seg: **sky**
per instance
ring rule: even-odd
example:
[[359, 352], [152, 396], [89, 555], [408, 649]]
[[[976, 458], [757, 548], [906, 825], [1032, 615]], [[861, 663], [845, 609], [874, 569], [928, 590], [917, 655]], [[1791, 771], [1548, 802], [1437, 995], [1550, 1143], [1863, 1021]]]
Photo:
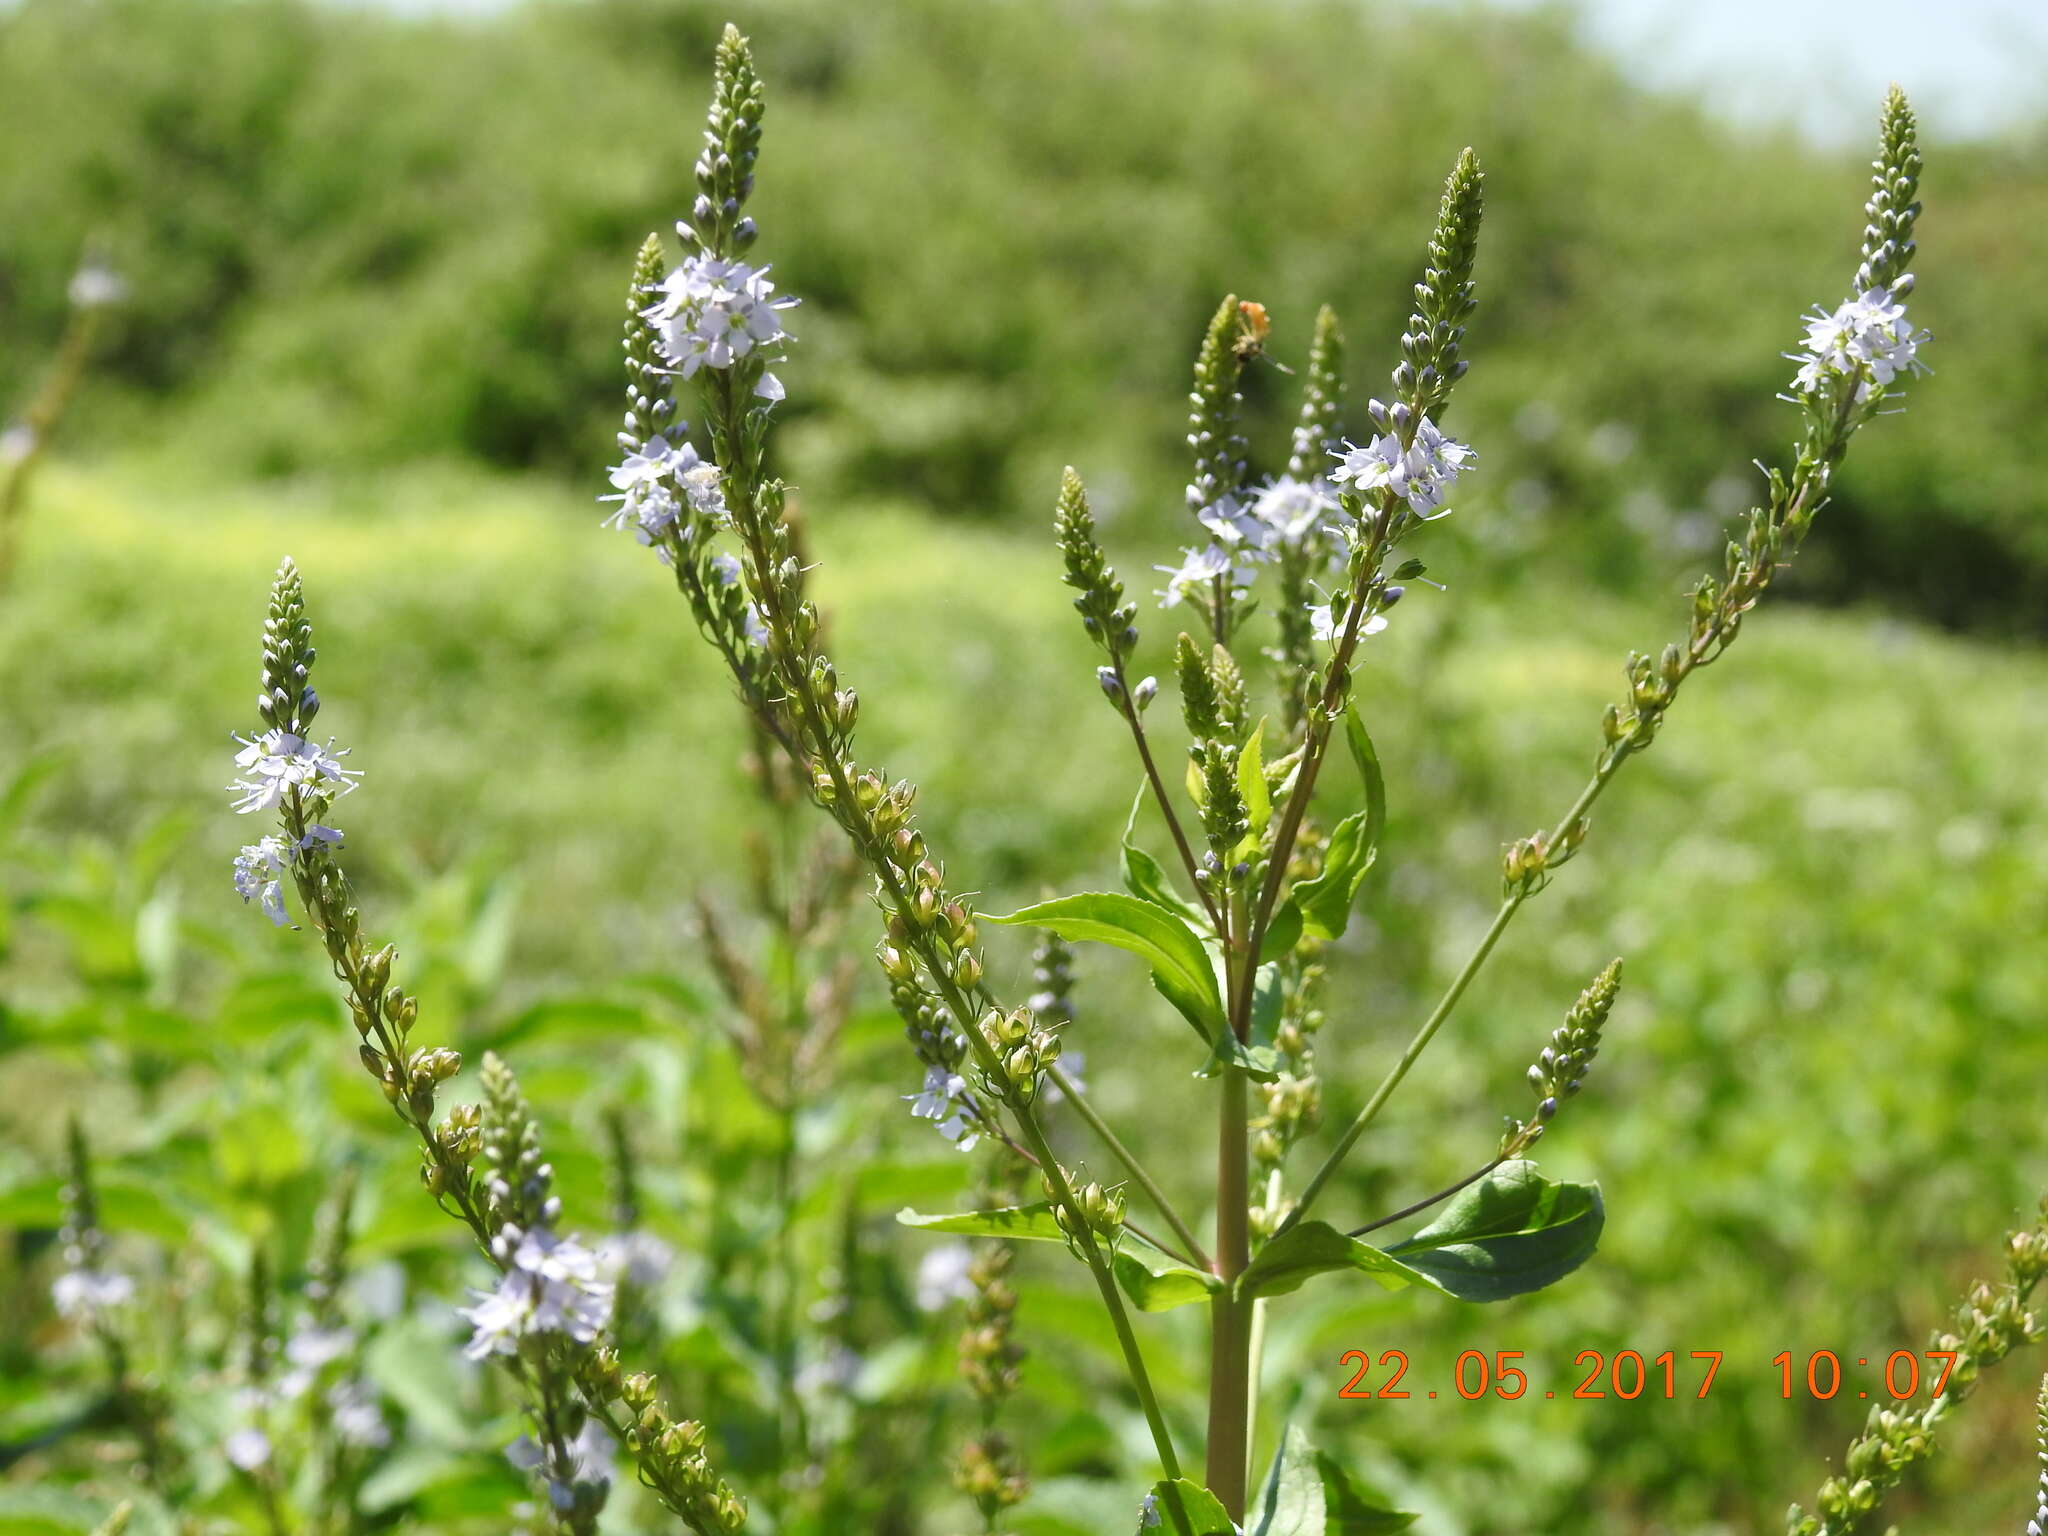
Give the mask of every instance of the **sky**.
[[[1913, 97], [1926, 138], [1971, 138], [2048, 118], [2048, 0], [1577, 0], [1584, 34], [1624, 62], [1630, 73], [1648, 83], [1698, 91], [1738, 121], [1793, 122], [1816, 139], [1833, 144], [1863, 140], [1885, 87], [1896, 80]], [[1495, 0], [1529, 10], [1546, 0]]]
[[[1928, 140], [1978, 137], [2018, 123], [2048, 121], [2048, 0], [1561, 0], [1581, 17], [1585, 33], [1645, 82], [1705, 93], [1725, 115], [1752, 122], [1790, 122], [1829, 145], [1862, 142], [1886, 85], [1896, 80], [1912, 95]], [[475, 13], [498, 9], [505, 0], [354, 0], [406, 10]], [[1510, 7], [1528, 9], [1560, 0], [1493, 0]]]

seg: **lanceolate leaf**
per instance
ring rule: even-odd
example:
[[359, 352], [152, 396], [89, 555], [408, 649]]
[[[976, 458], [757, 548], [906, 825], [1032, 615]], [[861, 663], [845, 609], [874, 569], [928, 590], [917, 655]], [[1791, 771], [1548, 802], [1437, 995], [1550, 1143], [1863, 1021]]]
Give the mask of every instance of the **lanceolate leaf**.
[[1364, 878], [1374, 862], [1386, 812], [1383, 777], [1371, 741], [1354, 710], [1346, 710], [1346, 738], [1365, 784], [1366, 808], [1343, 819], [1332, 832], [1320, 876], [1296, 884], [1293, 894], [1307, 931], [1320, 938], [1335, 938], [1343, 933]]
[[1024, 1206], [972, 1212], [929, 1215], [905, 1208], [897, 1214], [899, 1224], [924, 1230], [1017, 1240], [1066, 1241], [1066, 1234], [1059, 1228], [1048, 1201]]
[[1248, 1536], [1324, 1536], [1327, 1530], [1325, 1498], [1314, 1452], [1298, 1429], [1291, 1424], [1286, 1427], [1267, 1474], [1247, 1514], [1246, 1529]]
[[1598, 1185], [1554, 1183], [1541, 1177], [1533, 1163], [1519, 1160], [1505, 1164], [1455, 1197], [1429, 1225], [1386, 1251], [1451, 1294], [1470, 1301], [1496, 1301], [1546, 1287], [1576, 1269], [1595, 1251], [1604, 1222], [1604, 1206]]
[[1113, 1269], [1120, 1286], [1141, 1311], [1156, 1312], [1208, 1300], [1224, 1286], [1217, 1276], [1185, 1265], [1127, 1233], [1114, 1256]]
[[1303, 1221], [1270, 1241], [1258, 1253], [1236, 1283], [1242, 1298], [1290, 1293], [1318, 1274], [1351, 1270], [1369, 1275], [1382, 1287], [1389, 1290], [1415, 1284], [1443, 1290], [1436, 1280], [1381, 1251], [1320, 1221]]
[[1380, 1490], [1351, 1476], [1335, 1459], [1313, 1448], [1295, 1427], [1289, 1425], [1247, 1518], [1249, 1536], [1386, 1536], [1407, 1529], [1419, 1516], [1394, 1509]]
[[1066, 939], [1103, 942], [1139, 955], [1150, 966], [1154, 986], [1193, 1024], [1206, 1041], [1214, 1041], [1223, 1026], [1222, 1004], [1209, 959], [1197, 934], [1180, 917], [1154, 903], [1121, 893], [1092, 892], [1058, 898], [987, 920], [999, 924], [1024, 924], [1047, 929]]
[[1147, 794], [1147, 787], [1141, 783], [1125, 829], [1122, 842], [1122, 873], [1125, 886], [1130, 894], [1174, 912], [1190, 922], [1199, 934], [1208, 928], [1207, 915], [1200, 906], [1181, 897], [1158, 861], [1134, 842], [1134, 835], [1138, 812]]
[[1396, 1510], [1379, 1489], [1352, 1476], [1328, 1454], [1318, 1451], [1313, 1454], [1324, 1496], [1326, 1536], [1387, 1536], [1407, 1529], [1419, 1516], [1415, 1513]]
[[1265, 722], [1263, 718], [1242, 749], [1237, 770], [1238, 788], [1247, 808], [1251, 839], [1256, 839], [1264, 830], [1271, 818], [1272, 807], [1263, 758], [1263, 732]]

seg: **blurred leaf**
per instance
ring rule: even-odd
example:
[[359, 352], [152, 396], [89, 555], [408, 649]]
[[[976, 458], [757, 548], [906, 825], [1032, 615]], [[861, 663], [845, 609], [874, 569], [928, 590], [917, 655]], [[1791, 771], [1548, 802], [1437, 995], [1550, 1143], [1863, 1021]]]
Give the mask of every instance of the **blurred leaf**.
[[[134, 1233], [156, 1239], [174, 1248], [183, 1246], [198, 1214], [183, 1192], [149, 1177], [112, 1166], [95, 1170], [95, 1185], [102, 1227], [111, 1234]], [[0, 1192], [0, 1229], [56, 1230], [64, 1223], [63, 1178], [51, 1175]]]
[[75, 1532], [92, 1533], [110, 1511], [107, 1501], [91, 1498], [62, 1487], [0, 1485], [0, 1536], [59, 1536]]
[[1246, 1514], [1246, 1536], [1324, 1536], [1326, 1525], [1322, 1478], [1315, 1463], [1315, 1453], [1296, 1426], [1290, 1423], [1285, 1427], [1266, 1476]]
[[[1160, 1481], [1153, 1486], [1150, 1496], [1154, 1501], [1159, 1516], [1156, 1527], [1146, 1523], [1140, 1525], [1140, 1531], [1156, 1528], [1166, 1536], [1173, 1536], [1182, 1530], [1180, 1516], [1185, 1515], [1190, 1536], [1233, 1536], [1237, 1529], [1221, 1502], [1205, 1487], [1184, 1478]], [[1179, 1513], [1173, 1513], [1177, 1504]]]
[[64, 768], [70, 754], [65, 749], [55, 748], [34, 753], [23, 764], [0, 792], [0, 843], [10, 837], [26, 815], [38, 791]]
[[1325, 1530], [1329, 1536], [1376, 1536], [1405, 1530], [1419, 1518], [1416, 1513], [1395, 1510], [1386, 1495], [1375, 1486], [1356, 1478], [1327, 1453], [1315, 1451], [1314, 1461], [1321, 1480], [1325, 1511]]
[[1598, 1185], [1554, 1183], [1541, 1177], [1532, 1161], [1508, 1162], [1456, 1196], [1428, 1226], [1386, 1250], [1461, 1299], [1484, 1302], [1504, 1299], [1548, 1286], [1579, 1267], [1595, 1251], [1604, 1223], [1604, 1206]]
[[1391, 1290], [1418, 1283], [1444, 1290], [1438, 1282], [1387, 1254], [1320, 1221], [1303, 1221], [1270, 1240], [1255, 1256], [1239, 1278], [1238, 1289], [1243, 1298], [1291, 1293], [1317, 1274], [1341, 1270], [1353, 1270], [1371, 1275], [1383, 1288]]
[[1047, 929], [1067, 939], [1103, 942], [1139, 955], [1150, 965], [1154, 986], [1210, 1041], [1222, 1030], [1222, 1007], [1210, 961], [1200, 940], [1184, 921], [1153, 903], [1119, 893], [1081, 893], [1044, 902], [987, 920], [999, 924], [1026, 924]]
[[470, 1044], [474, 1048], [502, 1051], [514, 1044], [530, 1045], [542, 1041], [581, 1042], [617, 1036], [667, 1033], [670, 1028], [643, 1008], [600, 997], [569, 997], [545, 1000], [524, 1010]]

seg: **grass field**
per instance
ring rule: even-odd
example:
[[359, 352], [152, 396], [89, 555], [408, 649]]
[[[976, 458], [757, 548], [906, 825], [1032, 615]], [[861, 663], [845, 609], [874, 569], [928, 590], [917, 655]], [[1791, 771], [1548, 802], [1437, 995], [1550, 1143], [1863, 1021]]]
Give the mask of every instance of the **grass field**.
[[[1591, 848], [1529, 912], [1333, 1202], [1363, 1220], [1484, 1159], [1502, 1114], [1522, 1109], [1521, 1070], [1578, 987], [1612, 953], [1628, 957], [1626, 998], [1590, 1084], [1541, 1149], [1553, 1173], [1602, 1180], [1611, 1216], [1600, 1256], [1568, 1285], [1491, 1310], [1330, 1291], [1275, 1313], [1269, 1380], [1300, 1385], [1298, 1413], [1428, 1509], [1427, 1533], [1762, 1529], [1860, 1423], [1860, 1404], [1782, 1401], [1772, 1355], [1912, 1349], [2048, 1179], [2041, 1082], [2048, 829], [2048, 666], [2032, 653], [1935, 635], [1880, 611], [1763, 611], [1604, 806]], [[531, 1091], [582, 1145], [558, 1150], [566, 1185], [596, 1198], [595, 1116], [614, 1093], [670, 1102], [656, 1121], [685, 1145], [722, 1072], [690, 1009], [634, 979], [657, 973], [703, 991], [684, 908], [698, 886], [731, 887], [739, 861], [739, 719], [658, 566], [598, 522], [581, 489], [450, 468], [284, 487], [196, 488], [134, 462], [49, 477], [17, 585], [0, 606], [0, 782], [55, 765], [8, 804], [6, 1011], [0, 1018], [0, 1181], [31, 1200], [55, 1154], [61, 1104], [81, 1107], [113, 1160], [232, 1250], [340, 1145], [365, 1146], [381, 1175], [367, 1244], [401, 1255], [441, 1239], [405, 1195], [412, 1176], [347, 1064], [346, 1029], [318, 1002], [310, 951], [239, 906], [226, 875], [241, 829], [227, 810], [228, 730], [249, 728], [260, 603], [279, 554], [303, 566], [321, 643], [323, 715], [367, 778], [341, 808], [368, 907], [414, 961], [427, 1011], [467, 1048], [521, 1032]], [[1671, 591], [1633, 606], [1520, 576], [1468, 520], [1433, 555], [1449, 593], [1417, 592], [1373, 649], [1360, 691], [1393, 797], [1388, 846], [1335, 968], [1323, 1048], [1332, 1114], [1354, 1106], [1491, 913], [1498, 845], [1557, 814], [1580, 784], [1626, 647], [1659, 644], [1682, 611]], [[809, 514], [842, 672], [863, 690], [865, 754], [922, 783], [931, 839], [992, 911], [1053, 888], [1101, 888], [1132, 788], [1043, 529], [958, 525], [902, 508], [817, 506]], [[1028, 1271], [1039, 1493], [1020, 1532], [1095, 1529], [1102, 1467], [1137, 1452], [1085, 1362], [1101, 1328], [1048, 1258]], [[1927, 1500], [1942, 1528], [2009, 1521], [2028, 1501], [2031, 1370], [2020, 1362], [1990, 1384], [1936, 1467]], [[888, 1020], [855, 1031], [857, 1086], [829, 1114], [874, 1118], [877, 1165], [855, 1188], [877, 1243], [896, 1203], [945, 1197], [959, 1178], [887, 1103], [915, 1083]], [[1114, 954], [1086, 953], [1078, 1043], [1100, 1062], [1187, 1058], [1187, 1037]], [[1579, 1350], [1725, 1351], [1709, 1401], [1571, 1402]], [[1096, 1092], [1191, 1199], [1201, 1157], [1157, 1072], [1098, 1072]], [[1466, 1404], [1449, 1387], [1450, 1361], [1464, 1349], [1526, 1351], [1533, 1400]], [[1419, 1394], [1407, 1403], [1338, 1403], [1339, 1352], [1405, 1349]], [[1146, 1324], [1165, 1377], [1198, 1380], [1199, 1324], [1182, 1312]], [[997, 943], [990, 962], [1021, 982], [1024, 946]], [[1141, 615], [1155, 667], [1171, 628]], [[307, 1092], [335, 1107], [294, 1126]]]

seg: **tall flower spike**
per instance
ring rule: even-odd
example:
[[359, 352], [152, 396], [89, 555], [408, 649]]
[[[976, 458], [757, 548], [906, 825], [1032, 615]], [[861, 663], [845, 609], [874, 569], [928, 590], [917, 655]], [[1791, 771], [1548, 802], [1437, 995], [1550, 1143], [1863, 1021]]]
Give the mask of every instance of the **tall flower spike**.
[[727, 24], [717, 49], [713, 93], [701, 152], [694, 168], [698, 191], [692, 210], [692, 225], [687, 231], [708, 254], [733, 257], [745, 251], [757, 238], [754, 223], [741, 212], [754, 184], [753, 168], [758, 154], [765, 98], [747, 40], [733, 24]]
[[301, 737], [317, 712], [319, 699], [309, 683], [310, 668], [315, 658], [311, 626], [307, 619], [300, 575], [289, 556], [282, 561], [273, 584], [263, 630], [262, 691], [258, 703], [259, 714], [267, 726]]
[[2037, 1487], [2037, 1501], [2035, 1513], [2026, 1528], [2026, 1536], [2048, 1536], [2048, 1374], [2044, 1376], [2037, 1402], [2036, 1425], [2038, 1452], [2041, 1470]]
[[1483, 176], [1476, 154], [1469, 147], [1462, 151], [1447, 179], [1422, 281], [1416, 285], [1417, 312], [1411, 315], [1400, 343], [1402, 361], [1391, 375], [1396, 394], [1407, 399], [1420, 416], [1440, 416], [1453, 387], [1469, 366], [1458, 356], [1466, 318], [1475, 308], [1473, 273], [1483, 206]]
[[1501, 1147], [1501, 1158], [1517, 1157], [1540, 1138], [1564, 1100], [1577, 1094], [1597, 1053], [1603, 1028], [1619, 992], [1622, 961], [1617, 957], [1583, 991], [1526, 1075], [1539, 1103], [1533, 1115], [1510, 1130]]
[[1329, 305], [1319, 308], [1305, 370], [1301, 408], [1293, 433], [1287, 473], [1293, 479], [1307, 481], [1326, 472], [1331, 447], [1340, 437], [1339, 422], [1344, 390], [1342, 374], [1344, 340], [1335, 312]]
[[1893, 84], [1881, 111], [1879, 156], [1873, 163], [1873, 194], [1866, 206], [1867, 222], [1855, 288], [1859, 294], [1880, 286], [1900, 292], [1917, 248], [1911, 236], [1921, 207], [1916, 198], [1921, 162], [1917, 148], [1915, 116], [1903, 91]]
[[1193, 475], [1187, 490], [1188, 509], [1200, 516], [1240, 489], [1244, 476], [1247, 445], [1239, 432], [1238, 413], [1242, 398], [1238, 388], [1244, 365], [1244, 353], [1238, 343], [1244, 327], [1243, 308], [1234, 294], [1225, 298], [1209, 322], [1195, 365], [1188, 441], [1194, 455]]
[[1065, 561], [1065, 583], [1080, 592], [1073, 603], [1089, 636], [1106, 651], [1112, 663], [1120, 662], [1136, 643], [1139, 635], [1134, 623], [1136, 606], [1125, 601], [1123, 585], [1096, 540], [1095, 524], [1080, 477], [1071, 466], [1063, 470], [1055, 516], [1056, 536]]

